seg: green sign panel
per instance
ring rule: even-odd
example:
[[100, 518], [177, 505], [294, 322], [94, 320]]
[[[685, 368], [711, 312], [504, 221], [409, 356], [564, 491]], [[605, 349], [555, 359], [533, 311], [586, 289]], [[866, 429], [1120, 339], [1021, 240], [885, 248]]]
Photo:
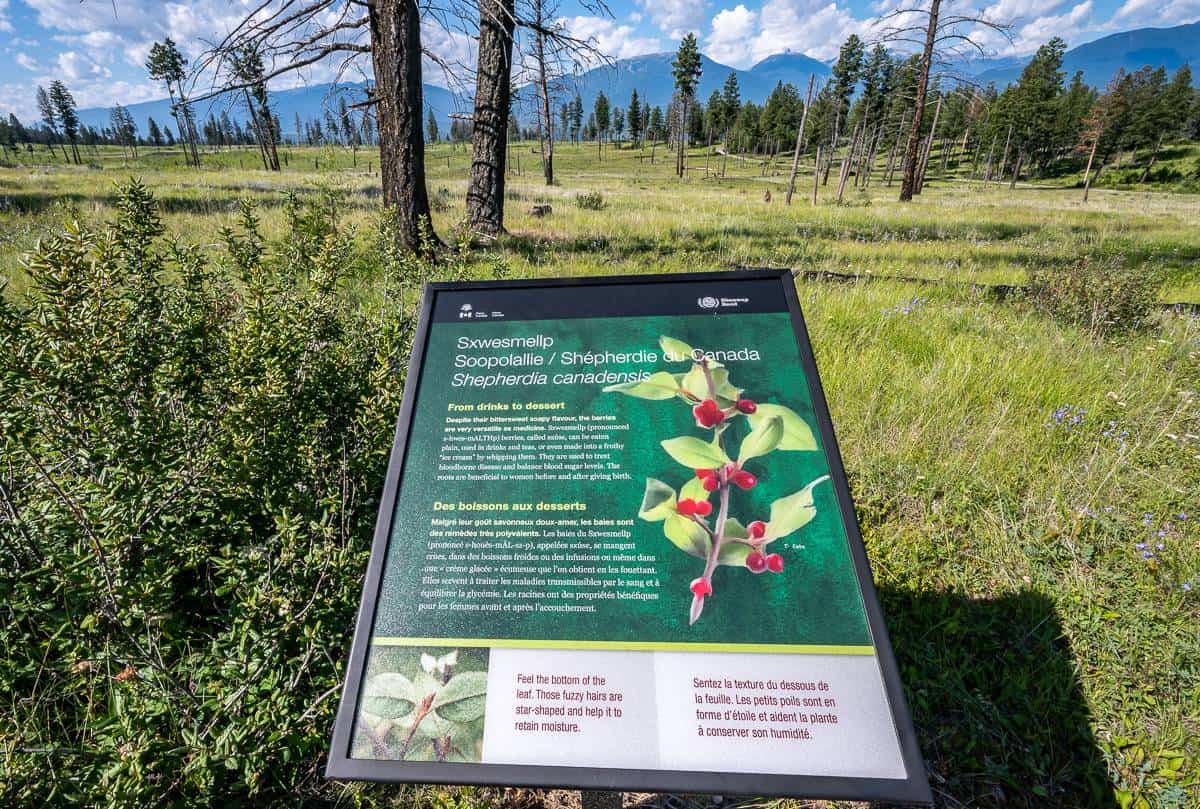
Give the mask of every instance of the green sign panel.
[[929, 795], [790, 275], [773, 272], [434, 286], [427, 292], [328, 769], [332, 777], [445, 782], [510, 783], [927, 801]]

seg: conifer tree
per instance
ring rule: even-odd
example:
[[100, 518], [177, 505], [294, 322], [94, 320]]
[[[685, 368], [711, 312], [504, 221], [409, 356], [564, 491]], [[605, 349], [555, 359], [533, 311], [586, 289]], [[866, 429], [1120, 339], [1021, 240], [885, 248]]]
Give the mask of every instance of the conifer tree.
[[683, 177], [685, 173], [685, 164], [686, 144], [688, 137], [688, 118], [689, 110], [694, 101], [695, 89], [702, 73], [702, 62], [695, 34], [689, 32], [682, 40], [672, 65], [675, 90], [679, 96], [679, 117], [676, 172], [678, 177]]

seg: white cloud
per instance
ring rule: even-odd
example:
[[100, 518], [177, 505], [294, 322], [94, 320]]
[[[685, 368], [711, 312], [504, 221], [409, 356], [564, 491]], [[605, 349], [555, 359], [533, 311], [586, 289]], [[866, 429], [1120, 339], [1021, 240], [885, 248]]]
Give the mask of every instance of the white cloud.
[[1115, 30], [1122, 30], [1129, 27], [1172, 26], [1194, 22], [1200, 17], [1200, 0], [1180, 0], [1172, 2], [1161, 2], [1161, 0], [1126, 0], [1114, 14], [1106, 27]]
[[990, 20], [1002, 23], [1023, 23], [1035, 18], [1045, 18], [1046, 14], [1062, 6], [1065, 0], [999, 0], [984, 9], [983, 15]]
[[711, 30], [705, 41], [705, 51], [708, 56], [721, 63], [744, 67], [750, 58], [747, 45], [756, 32], [758, 23], [758, 14], [748, 9], [745, 5], [740, 4], [734, 8], [723, 10], [714, 15], [711, 24]]
[[1093, 27], [1093, 0], [1087, 0], [1058, 15], [1040, 17], [1022, 26], [1016, 31], [1011, 52], [1016, 55], [1024, 55], [1033, 52], [1054, 37], [1060, 37], [1069, 43], [1076, 40], [1080, 33]]
[[707, 13], [706, 3], [702, 0], [637, 0], [637, 4], [644, 9], [654, 24], [672, 40], [681, 40], [688, 32], [697, 32], [701, 30]]
[[766, 0], [757, 13], [743, 4], [714, 14], [710, 31], [705, 40], [705, 52], [719, 61], [740, 68], [748, 67], [769, 56], [789, 51], [804, 53], [814, 58], [826, 60], [836, 57], [840, 46], [850, 33], [862, 33], [869, 26], [865, 22], [856, 20], [848, 9], [826, 0]]
[[23, 52], [18, 52], [14, 57], [14, 61], [21, 67], [26, 70], [32, 72], [36, 72], [40, 70], [40, 66], [34, 58]]
[[609, 19], [593, 16], [575, 16], [564, 18], [560, 21], [571, 35], [589, 42], [603, 54], [618, 59], [630, 58], [640, 55], [662, 51], [665, 47], [658, 36], [638, 36], [638, 31], [630, 25], [619, 24]]
[[0, 0], [0, 32], [11, 32], [14, 30], [12, 24], [8, 18], [9, 0]]
[[[438, 64], [428, 57], [423, 60], [422, 78], [425, 82], [457, 91], [468, 90], [473, 93], [473, 76], [470, 72], [474, 67], [477, 52], [476, 41], [470, 36], [460, 31], [449, 31], [432, 18], [426, 18], [422, 24], [422, 48], [437, 55], [442, 64]], [[370, 60], [363, 60], [369, 72]]]
[[97, 79], [105, 79], [111, 76], [111, 71], [82, 54], [74, 51], [66, 51], [59, 54], [57, 58], [58, 71], [61, 76], [69, 84], [89, 81]]

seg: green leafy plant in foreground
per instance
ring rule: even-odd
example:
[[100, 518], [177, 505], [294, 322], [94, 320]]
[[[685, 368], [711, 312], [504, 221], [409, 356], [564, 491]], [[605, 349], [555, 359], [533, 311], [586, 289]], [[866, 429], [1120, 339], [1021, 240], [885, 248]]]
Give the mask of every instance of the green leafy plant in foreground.
[[[364, 687], [355, 740], [356, 750], [364, 756], [379, 759], [466, 762], [480, 760], [486, 695], [487, 673], [481, 670], [459, 670], [459, 650], [453, 650], [439, 656], [422, 651], [416, 661], [405, 661], [386, 670], [368, 678]], [[408, 657], [415, 657], [417, 650], [406, 650]]]
[[348, 234], [327, 233], [309, 244], [303, 264], [284, 266], [289, 246], [263, 240], [251, 205], [224, 235], [225, 251], [217, 258], [166, 237], [157, 203], [142, 184], [133, 181], [117, 191], [117, 217], [95, 228], [73, 223], [44, 239], [28, 259], [29, 295], [12, 303], [0, 295], [0, 723], [0, 805], [156, 806], [203, 802], [219, 805], [301, 803], [325, 790], [321, 769], [353, 617], [411, 340], [412, 322], [397, 305], [403, 282], [388, 273], [378, 302], [349, 302], [343, 293], [345, 268], [354, 262]]
[[[662, 335], [659, 342], [667, 361], [692, 363], [689, 370], [678, 374], [660, 370], [647, 378], [605, 387], [605, 392], [614, 392], [649, 400], [679, 400], [691, 408], [697, 427], [712, 433], [708, 437], [680, 436], [660, 442], [673, 460], [695, 473], [679, 490], [662, 481], [648, 478], [638, 517], [663, 524], [664, 536], [681, 551], [705, 561], [701, 575], [691, 582], [692, 601], [688, 624], [694, 624], [702, 614], [706, 597], [713, 596], [713, 575], [719, 566], [741, 567], [754, 574], [783, 572], [784, 560], [780, 554], [768, 551], [769, 544], [802, 528], [817, 515], [812, 490], [829, 476], [821, 476], [796, 492], [771, 503], [768, 519], [743, 523], [729, 514], [731, 488], [750, 490], [757, 486], [757, 477], [745, 465], [774, 451], [816, 451], [818, 447], [812, 429], [798, 414], [781, 404], [759, 403], [742, 396], [744, 390], [733, 385], [723, 364], [677, 339]], [[745, 417], [750, 426], [733, 459], [727, 454], [727, 432], [738, 417]], [[709, 497], [715, 493], [719, 501], [715, 515]]]

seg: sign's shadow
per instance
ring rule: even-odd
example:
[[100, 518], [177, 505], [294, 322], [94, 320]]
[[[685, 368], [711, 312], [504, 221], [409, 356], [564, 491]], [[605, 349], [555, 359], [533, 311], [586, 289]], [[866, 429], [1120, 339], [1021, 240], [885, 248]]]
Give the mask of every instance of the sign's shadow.
[[1092, 717], [1078, 677], [1074, 657], [1051, 598], [1031, 590], [981, 600], [951, 593], [920, 592], [883, 588], [880, 594], [907, 699], [939, 806], [1063, 806], [1117, 809], [1107, 771], [1092, 731]]
[[[1091, 729], [1092, 719], [1054, 603], [1048, 597], [1029, 590], [995, 598], [977, 599], [950, 593], [929, 593], [883, 588], [879, 592], [904, 688], [938, 807], [1079, 807], [1117, 809], [1105, 766]], [[711, 798], [696, 796], [654, 796], [637, 805], [681, 809], [713, 806]], [[725, 799], [723, 806], [762, 805], [760, 800]]]

